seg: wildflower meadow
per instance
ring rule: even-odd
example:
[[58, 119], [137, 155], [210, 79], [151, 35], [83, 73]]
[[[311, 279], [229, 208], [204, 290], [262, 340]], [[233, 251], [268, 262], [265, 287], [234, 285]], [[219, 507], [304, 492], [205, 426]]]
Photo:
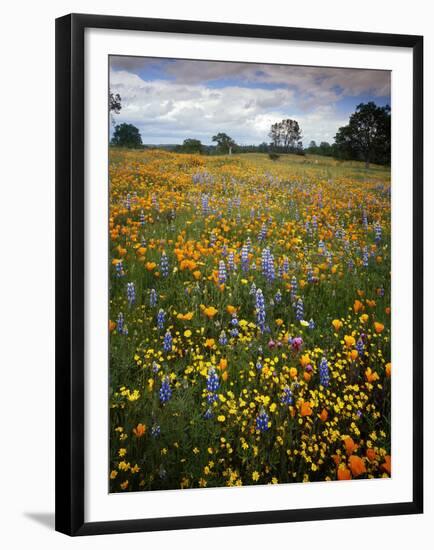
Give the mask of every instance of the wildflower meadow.
[[363, 163], [316, 156], [283, 155], [276, 161], [261, 153], [204, 156], [153, 149], [132, 150], [112, 147], [110, 151], [109, 295], [110, 369], [109, 375], [110, 427], [109, 492], [119, 492], [379, 478], [391, 476], [390, 228], [390, 169], [373, 164], [367, 171]]

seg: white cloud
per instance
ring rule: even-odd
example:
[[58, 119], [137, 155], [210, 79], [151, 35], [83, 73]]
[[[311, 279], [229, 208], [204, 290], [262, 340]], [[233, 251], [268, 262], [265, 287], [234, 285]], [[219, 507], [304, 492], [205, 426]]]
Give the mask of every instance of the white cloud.
[[220, 79], [234, 79], [248, 83], [275, 84], [295, 89], [301, 94], [307, 90], [309, 94], [318, 95], [329, 95], [329, 97], [336, 95], [335, 87], [339, 87], [344, 95], [358, 95], [369, 92], [374, 96], [385, 96], [390, 95], [390, 72], [386, 71], [346, 68], [282, 65], [192, 60], [178, 60], [132, 57], [116, 57], [112, 58], [112, 66], [117, 70], [126, 70], [132, 72], [145, 71], [150, 68], [157, 68], [170, 77], [175, 78], [177, 83], [196, 84], [213, 81]]
[[[312, 68], [303, 68], [294, 74], [291, 87], [267, 89], [258, 87], [228, 86], [221, 88], [210, 87], [194, 78], [191, 69], [192, 64], [180, 61], [168, 67], [172, 70], [176, 69], [182, 77], [174, 80], [145, 80], [126, 70], [111, 70], [110, 85], [113, 91], [120, 93], [122, 100], [122, 110], [115, 120], [134, 124], [140, 129], [144, 143], [179, 143], [188, 136], [200, 139], [205, 143], [211, 143], [212, 134], [224, 131], [241, 144], [258, 143], [269, 140], [268, 134], [271, 123], [286, 118], [296, 118], [301, 125], [305, 146], [311, 139], [332, 141], [338, 128], [347, 122], [347, 118], [337, 112], [335, 105], [338, 95], [330, 86], [342, 86], [342, 78], [333, 71], [319, 77]], [[195, 74], [200, 73], [202, 79], [215, 78], [221, 65], [225, 65], [225, 79], [231, 73], [240, 75], [235, 69], [244, 70], [252, 80], [257, 78], [264, 82], [263, 71], [268, 70], [270, 79], [282, 79], [282, 67], [273, 67], [249, 66], [245, 70], [245, 64], [210, 63], [201, 65], [206, 74], [195, 65]], [[354, 92], [367, 84], [363, 78], [347, 79], [346, 86]], [[328, 81], [327, 86], [323, 85], [325, 77]], [[381, 78], [375, 85], [381, 86]], [[229, 73], [226, 65], [232, 66]]]

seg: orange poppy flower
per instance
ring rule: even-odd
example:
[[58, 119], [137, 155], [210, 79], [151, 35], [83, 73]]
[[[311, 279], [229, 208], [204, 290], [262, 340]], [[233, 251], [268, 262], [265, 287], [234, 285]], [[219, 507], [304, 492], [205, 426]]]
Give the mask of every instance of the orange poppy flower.
[[115, 329], [117, 325], [114, 321], [110, 320], [109, 321], [109, 331], [111, 332]]
[[345, 449], [346, 449], [346, 453], [349, 457], [357, 448], [357, 446], [354, 441], [350, 436], [347, 436], [344, 441]]
[[333, 460], [336, 466], [338, 466], [340, 464], [341, 460], [341, 456], [337, 454], [333, 454], [335, 455], [331, 455], [331, 457]]
[[300, 409], [301, 415], [302, 417], [306, 416], [310, 416], [312, 413], [312, 408], [310, 403], [308, 402], [303, 402], [301, 406], [301, 411]]
[[338, 467], [337, 472], [337, 476], [338, 480], [350, 480], [351, 478], [351, 473], [349, 469], [344, 465], [342, 465]]
[[358, 355], [358, 351], [354, 349], [353, 349], [348, 355], [349, 360], [355, 361], [357, 359]]
[[344, 338], [345, 346], [348, 348], [350, 348], [355, 345], [355, 339], [354, 337], [349, 335], [345, 335]]
[[354, 312], [357, 313], [360, 311], [363, 311], [364, 307], [363, 303], [361, 301], [357, 300], [355, 300], [353, 307], [354, 308]]
[[376, 451], [372, 448], [368, 448], [366, 452], [366, 455], [370, 462], [377, 460], [376, 459]]
[[380, 333], [384, 330], [384, 326], [383, 324], [378, 322], [374, 322], [374, 328], [376, 332], [376, 333]]
[[302, 354], [300, 358], [300, 362], [303, 367], [305, 367], [311, 363], [311, 360], [308, 354]]
[[143, 437], [146, 431], [146, 425], [140, 423], [132, 430], [134, 434], [137, 438]]
[[382, 470], [390, 475], [391, 475], [391, 457], [390, 455], [386, 455], [384, 458], [384, 462], [381, 466], [381, 468]]
[[342, 320], [341, 322], [339, 319], [334, 319], [332, 322], [332, 324], [336, 332], [340, 330], [339, 329], [343, 326]]
[[228, 362], [226, 358], [221, 358], [219, 364], [219, 369], [222, 371], [224, 371], [226, 368], [227, 370]]
[[191, 320], [193, 317], [193, 312], [188, 312], [184, 314], [180, 313], [177, 315], [177, 319], [182, 320]]
[[363, 459], [358, 456], [352, 454], [349, 458], [349, 465], [352, 473], [354, 477], [356, 477], [366, 473], [366, 467], [364, 462]]
[[379, 378], [378, 374], [375, 372], [369, 367], [365, 370], [365, 375], [367, 382], [372, 383], [378, 380]]
[[218, 311], [215, 307], [211, 306], [203, 308], [203, 311], [206, 316], [211, 319], [212, 318], [216, 315]]
[[328, 412], [324, 407], [319, 416], [320, 420], [324, 422], [327, 421], [328, 417]]
[[391, 364], [390, 362], [386, 364], [385, 367], [385, 368], [386, 375], [389, 379], [391, 375]]

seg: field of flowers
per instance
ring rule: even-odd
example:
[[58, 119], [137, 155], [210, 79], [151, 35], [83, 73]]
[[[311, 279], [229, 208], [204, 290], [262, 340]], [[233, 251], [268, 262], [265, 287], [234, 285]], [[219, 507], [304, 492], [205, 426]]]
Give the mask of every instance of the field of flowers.
[[260, 154], [208, 157], [157, 151], [110, 150], [110, 469], [110, 492], [374, 478], [391, 476], [390, 435], [391, 370], [390, 350], [390, 172], [377, 166], [366, 171], [357, 163], [345, 163], [323, 158], [283, 156], [276, 162]]

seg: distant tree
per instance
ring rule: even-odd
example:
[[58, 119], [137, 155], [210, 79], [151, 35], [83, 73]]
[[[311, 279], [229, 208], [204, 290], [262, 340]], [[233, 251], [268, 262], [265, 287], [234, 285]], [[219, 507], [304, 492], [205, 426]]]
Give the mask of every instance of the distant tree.
[[124, 123], [115, 126], [115, 130], [111, 141], [112, 145], [123, 147], [132, 148], [137, 148], [142, 146], [142, 139], [138, 128], [131, 124]]
[[313, 140], [312, 140], [309, 145], [309, 149], [311, 150], [312, 148], [312, 150], [317, 148], [317, 145], [315, 141]]
[[318, 149], [318, 154], [325, 156], [332, 156], [333, 152], [332, 146], [331, 146], [329, 142], [323, 141], [322, 141], [319, 146]]
[[282, 150], [288, 152], [296, 152], [300, 150], [300, 145], [302, 136], [299, 124], [296, 120], [289, 119], [285, 119], [276, 123], [271, 126], [269, 136], [271, 139], [272, 146], [277, 150]]
[[362, 103], [357, 106], [355, 111], [350, 117], [348, 126], [340, 127], [335, 137], [335, 142], [338, 150], [341, 156], [351, 158], [362, 158], [365, 162], [365, 167], [369, 168], [370, 162], [377, 162], [383, 164], [390, 164], [391, 132], [391, 123], [390, 106], [379, 107], [373, 101], [366, 104]]
[[280, 148], [282, 144], [281, 127], [281, 123], [273, 123], [270, 129], [269, 136], [271, 140], [271, 146], [275, 148], [276, 149]]
[[298, 141], [297, 144], [293, 150], [294, 153], [301, 156], [305, 156], [306, 153], [303, 147], [302, 142], [303, 141]]
[[203, 149], [203, 146], [200, 140], [189, 138], [187, 138], [179, 148], [179, 151], [187, 153], [202, 153]]
[[121, 97], [118, 93], [114, 94], [110, 90], [109, 95], [109, 109], [111, 117], [112, 124], [114, 125], [115, 124], [115, 120], [113, 114], [119, 114], [120, 112], [122, 107], [121, 102]]
[[236, 145], [235, 141], [229, 136], [225, 133], [222, 133], [222, 132], [212, 137], [212, 141], [217, 143], [217, 147], [220, 153], [228, 153], [231, 154], [232, 150]]

